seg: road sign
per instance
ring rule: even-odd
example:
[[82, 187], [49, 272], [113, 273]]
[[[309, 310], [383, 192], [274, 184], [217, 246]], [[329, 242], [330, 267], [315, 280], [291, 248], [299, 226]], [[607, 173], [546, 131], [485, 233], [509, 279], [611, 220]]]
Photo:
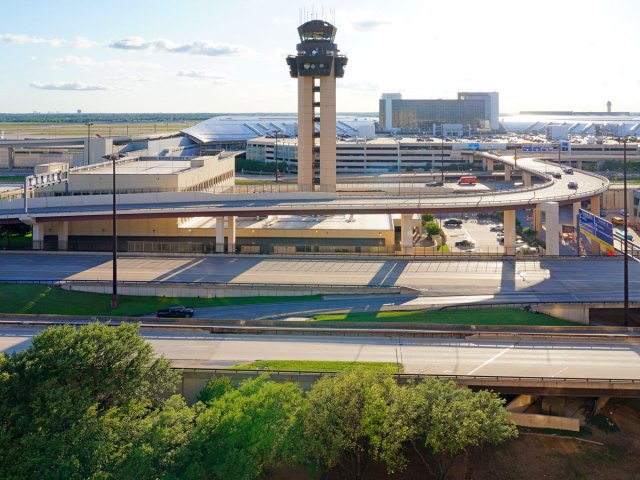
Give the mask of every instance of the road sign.
[[579, 219], [580, 231], [586, 235], [589, 238], [599, 243], [608, 249], [613, 250], [613, 227], [612, 223], [597, 216], [586, 210], [580, 209], [579, 212]]

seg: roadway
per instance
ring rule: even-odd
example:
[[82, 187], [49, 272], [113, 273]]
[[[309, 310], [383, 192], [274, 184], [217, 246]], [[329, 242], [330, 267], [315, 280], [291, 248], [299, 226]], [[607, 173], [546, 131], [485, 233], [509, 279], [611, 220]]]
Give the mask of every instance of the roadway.
[[[327, 310], [419, 309], [437, 305], [492, 303], [592, 301], [623, 301], [623, 260], [619, 258], [562, 259], [558, 258], [469, 260], [465, 259], [431, 259], [287, 258], [232, 256], [147, 256], [126, 254], [118, 258], [118, 277], [120, 281], [220, 283], [235, 284], [298, 284], [382, 286], [406, 286], [418, 291], [415, 296], [353, 297], [329, 296], [326, 301], [249, 307], [228, 307], [200, 312], [199, 316], [218, 318], [258, 318], [266, 316], [303, 315], [307, 312]], [[10, 281], [21, 280], [93, 280], [112, 281], [111, 256], [106, 254], [47, 253], [6, 253], [0, 256], [0, 280]], [[640, 262], [629, 262], [631, 301], [640, 301]]]
[[[399, 362], [404, 364], [406, 373], [421, 373], [449, 375], [512, 376], [605, 379], [640, 379], [640, 346], [616, 344], [577, 344], [543, 341], [512, 342], [460, 340], [375, 337], [321, 337], [254, 335], [214, 335], [200, 331], [186, 332], [168, 329], [142, 329], [141, 333], [158, 355], [163, 354], [180, 367], [208, 368], [229, 366], [259, 360], [318, 360]], [[7, 353], [27, 348], [33, 337], [42, 328], [34, 327], [1, 326], [0, 331], [0, 350]]]
[[[549, 174], [555, 171], [561, 171], [560, 167], [548, 164], [532, 158], [517, 159], [517, 167], [548, 179], [544, 185], [503, 191], [468, 193], [464, 195], [448, 194], [410, 194], [398, 196], [378, 195], [341, 197], [337, 194], [304, 192], [264, 194], [235, 194], [224, 195], [199, 192], [174, 192], [118, 195], [118, 218], [127, 219], [169, 217], [225, 216], [286, 215], [292, 214], [307, 215], [319, 214], [434, 213], [485, 211], [531, 208], [537, 204], [551, 201], [567, 204], [591, 198], [607, 190], [609, 184], [606, 178], [587, 172], [576, 170], [574, 175], [564, 175], [559, 179], [552, 178]], [[37, 197], [29, 200], [29, 220], [39, 222], [100, 219], [111, 216], [112, 195], [89, 195], [65, 197]], [[0, 206], [0, 221], [11, 222], [22, 218], [26, 221], [23, 201], [1, 201]], [[497, 160], [509, 165], [514, 165], [513, 157], [493, 157]], [[570, 180], [578, 183], [578, 189], [568, 189]]]

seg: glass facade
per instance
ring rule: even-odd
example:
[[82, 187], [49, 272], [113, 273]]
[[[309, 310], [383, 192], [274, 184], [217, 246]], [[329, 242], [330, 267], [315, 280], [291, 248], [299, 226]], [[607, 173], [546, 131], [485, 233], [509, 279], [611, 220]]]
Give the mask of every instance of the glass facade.
[[[395, 99], [391, 101], [392, 107], [392, 128], [405, 131], [424, 132], [431, 135], [442, 124], [460, 124], [473, 129], [485, 129], [490, 127], [490, 119], [486, 111], [485, 101], [480, 99], [453, 100], [427, 100]], [[380, 125], [385, 125], [388, 112], [386, 112], [386, 101], [381, 99], [379, 103], [379, 109]]]

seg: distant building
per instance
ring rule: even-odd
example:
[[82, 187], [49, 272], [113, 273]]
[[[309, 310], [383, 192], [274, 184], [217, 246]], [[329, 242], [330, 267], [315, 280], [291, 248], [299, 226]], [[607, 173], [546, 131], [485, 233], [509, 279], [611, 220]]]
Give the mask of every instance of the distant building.
[[569, 136], [569, 132], [570, 126], [568, 125], [550, 125], [546, 127], [546, 139], [552, 141], [564, 140], [568, 140]]
[[400, 93], [383, 94], [379, 103], [379, 118], [381, 128], [388, 131], [397, 130], [405, 132], [425, 133], [429, 135], [439, 136], [445, 134], [441, 130], [443, 124], [454, 125], [465, 135], [477, 132], [497, 131], [499, 127], [499, 97], [497, 92], [458, 92], [458, 99], [402, 99]]

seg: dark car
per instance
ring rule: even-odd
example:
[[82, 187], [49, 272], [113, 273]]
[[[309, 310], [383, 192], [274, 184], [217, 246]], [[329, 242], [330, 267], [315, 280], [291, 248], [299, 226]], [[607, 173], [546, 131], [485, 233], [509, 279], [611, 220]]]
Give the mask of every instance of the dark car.
[[562, 177], [562, 174], [559, 172], [554, 172], [550, 175], [552, 175], [552, 177], [558, 179]]
[[433, 181], [425, 184], [426, 187], [440, 187], [444, 185], [445, 184], [441, 181]]
[[188, 318], [193, 317], [194, 313], [193, 307], [186, 307], [179, 305], [175, 306], [172, 306], [166, 309], [162, 309], [157, 311], [157, 317], [180, 318]]
[[570, 189], [578, 189], [578, 183], [573, 181], [567, 184], [567, 187]]
[[458, 219], [447, 219], [444, 223], [445, 226], [458, 226], [463, 224], [462, 220]]
[[472, 247], [476, 246], [475, 245], [475, 243], [469, 240], [465, 239], [465, 240], [456, 241], [454, 245], [459, 248]]

